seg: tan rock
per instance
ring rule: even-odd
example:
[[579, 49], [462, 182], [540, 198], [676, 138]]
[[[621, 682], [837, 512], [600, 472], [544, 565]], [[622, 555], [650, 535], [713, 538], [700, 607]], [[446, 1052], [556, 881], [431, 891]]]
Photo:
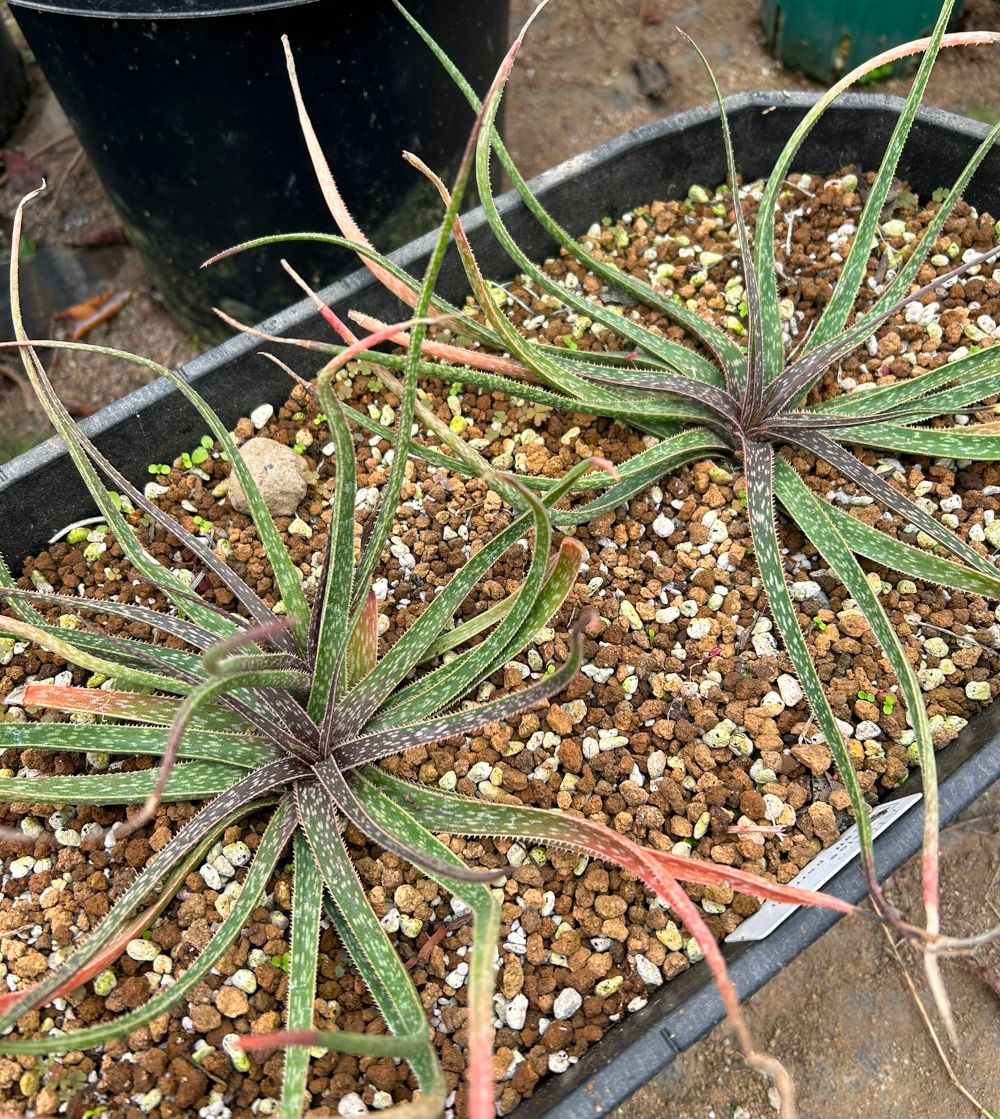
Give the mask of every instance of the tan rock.
[[217, 1028], [222, 1022], [221, 1014], [215, 1007], [207, 1004], [190, 1007], [190, 1016], [196, 1030], [205, 1033]]
[[573, 725], [571, 718], [559, 705], [554, 704], [550, 706], [547, 716], [547, 721], [550, 728], [553, 732], [561, 736], [565, 736], [571, 734]]
[[833, 810], [830, 805], [822, 802], [814, 802], [807, 810], [816, 835], [822, 843], [824, 848], [831, 846], [839, 837], [838, 831]]
[[227, 986], [219, 989], [216, 996], [216, 1008], [224, 1016], [230, 1018], [237, 1018], [246, 1014], [250, 1006], [246, 994], [234, 987]]
[[624, 914], [627, 908], [627, 903], [623, 898], [613, 895], [604, 895], [596, 898], [594, 902], [594, 908], [599, 916], [606, 919], [620, 917]]
[[847, 809], [850, 804], [850, 797], [845, 789], [833, 790], [829, 797], [829, 803], [832, 808], [837, 811], [841, 811]]
[[827, 771], [832, 763], [832, 754], [828, 747], [825, 743], [802, 743], [791, 748], [792, 756], [798, 761], [809, 769], [813, 775], [819, 775]]
[[20, 958], [11, 963], [10, 969], [18, 978], [29, 979], [40, 975], [48, 969], [48, 963], [45, 956], [34, 950], [29, 950]]
[[[249, 440], [241, 447], [240, 453], [247, 465], [270, 513], [276, 516], [293, 516], [307, 491], [306, 475], [308, 471], [304, 460], [289, 447], [267, 438], [258, 437]], [[235, 472], [230, 475], [227, 497], [232, 508], [238, 512], [249, 513], [249, 506]]]

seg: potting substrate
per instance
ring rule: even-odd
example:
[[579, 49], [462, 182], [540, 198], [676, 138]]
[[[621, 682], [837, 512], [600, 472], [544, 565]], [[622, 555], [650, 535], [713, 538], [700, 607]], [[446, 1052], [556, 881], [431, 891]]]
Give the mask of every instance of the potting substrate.
[[[402, 776], [476, 796], [579, 811], [645, 843], [789, 881], [852, 822], [827, 746], [815, 740], [801, 690], [774, 632], [749, 552], [738, 462], [697, 463], [574, 532], [590, 553], [561, 615], [474, 698], [517, 688], [565, 656], [569, 618], [589, 605], [601, 616], [588, 630], [584, 670], [556, 701], [470, 739], [417, 748], [381, 763]], [[495, 1068], [500, 1111], [507, 1115], [532, 1093], [541, 1076], [570, 1070], [614, 1023], [641, 1013], [655, 990], [701, 957], [685, 930], [627, 874], [571, 854], [516, 844], [454, 839], [451, 847], [472, 865], [516, 867], [504, 889]], [[94, 1106], [166, 1118], [222, 1104], [236, 1117], [269, 1113], [280, 1085], [280, 1052], [237, 1070], [225, 1044], [229, 1034], [269, 1032], [280, 1024], [291, 875], [282, 873], [242, 938], [187, 1004], [96, 1054], [73, 1054], [43, 1062], [0, 1060], [0, 1089], [9, 1103], [81, 1117]], [[27, 803], [4, 808], [6, 823], [57, 831], [57, 846], [7, 847], [0, 927], [10, 989], [47, 971], [51, 954], [86, 932], [193, 810], [187, 805], [164, 805], [155, 823], [106, 852], [96, 833], [121, 816], [93, 805], [54, 813]], [[784, 526], [785, 567], [812, 652], [872, 803], [901, 785], [909, 771], [907, 728], [888, 668], [866, 622], [796, 528]], [[464, 956], [472, 933], [464, 914], [434, 884], [392, 855], [380, 854], [347, 829], [364, 887], [421, 990], [459, 1115], [463, 1111]], [[917, 665], [940, 748], [993, 698], [1000, 632], [991, 606], [978, 597], [925, 586], [869, 564], [870, 578]], [[488, 487], [416, 461], [404, 494], [398, 530], [375, 578], [383, 640], [388, 647], [469, 553], [509, 522], [510, 512]], [[711, 211], [727, 200], [709, 190], [688, 202], [661, 201], [595, 222], [583, 237], [624, 269], [694, 300], [720, 324], [739, 309], [731, 218]], [[140, 951], [130, 951], [98, 981], [20, 1023], [26, 1033], [101, 1019], [140, 1005], [207, 943], [241, 873], [220, 849], [259, 842], [262, 819], [229, 831]], [[621, 425], [430, 379], [422, 384], [432, 407], [503, 469], [555, 477], [591, 453], [622, 462], [647, 444]], [[901, 313], [818, 387], [819, 399], [912, 377], [1000, 334], [1000, 274], [988, 269]], [[833, 168], [831, 175], [792, 175], [775, 230], [794, 313], [785, 323], [793, 346], [826, 299], [853, 230], [867, 178], [855, 168]], [[314, 577], [326, 534], [321, 497], [330, 473], [328, 435], [312, 394], [296, 386], [277, 410], [261, 399], [234, 424], [240, 440], [267, 437], [298, 451], [309, 474], [290, 478], [296, 514], [277, 519], [294, 561]], [[214, 450], [198, 467], [154, 475], [163, 505], [184, 524], [228, 541], [233, 566], [272, 605], [277, 595], [249, 518], [231, 509], [226, 465]], [[992, 552], [1000, 539], [1000, 469], [871, 457], [870, 461], [964, 538]], [[165, 605], [131, 570], [111, 537], [95, 527], [91, 539], [60, 540], [26, 560], [24, 585]], [[312, 1065], [313, 1105], [351, 1115], [409, 1098], [412, 1086], [405, 1064], [329, 1054]], [[378, 1015], [328, 929], [322, 936], [317, 1026], [377, 1030]], [[517, 278], [507, 286], [511, 317], [527, 335], [584, 349], [619, 346]], [[815, 492], [896, 537], [916, 538], [825, 464], [792, 449], [786, 454]], [[946, 272], [955, 255], [995, 244], [993, 218], [960, 204], [918, 281]], [[935, 204], [900, 187], [895, 211], [884, 219], [868, 274], [880, 283], [889, 254], [921, 231]], [[10, 750], [1, 759], [12, 775], [145, 768], [152, 762]], [[0, 691], [6, 695], [32, 677], [81, 684], [88, 674], [13, 642], [4, 653]], [[546, 262], [549, 273], [681, 341], [682, 332], [562, 258]], [[340, 384], [343, 400], [391, 426], [398, 401], [380, 382], [377, 367], [354, 364]], [[757, 910], [758, 902], [723, 888], [686, 887], [721, 939]], [[370, 513], [384, 479], [388, 441], [364, 435], [358, 445], [358, 521]], [[469, 617], [518, 587], [528, 554], [518, 545], [480, 583]], [[151, 550], [173, 568], [187, 561], [160, 535]], [[193, 572], [195, 588], [225, 607], [228, 592]], [[105, 618], [106, 630], [146, 639], [148, 631]], [[8, 705], [7, 718], [37, 717]], [[754, 185], [743, 189], [749, 217]]]

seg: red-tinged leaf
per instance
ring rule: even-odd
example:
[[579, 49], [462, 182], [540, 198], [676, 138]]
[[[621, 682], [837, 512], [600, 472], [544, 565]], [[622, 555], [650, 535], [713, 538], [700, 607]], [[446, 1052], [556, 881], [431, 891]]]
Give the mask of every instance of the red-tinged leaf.
[[491, 804], [486, 811], [480, 802], [405, 782], [370, 768], [363, 771], [366, 778], [412, 813], [415, 807], [431, 814], [440, 830], [452, 833], [528, 838], [537, 843], [557, 843], [623, 867], [648, 882], [650, 874], [666, 874], [676, 879], [703, 885], [722, 885], [762, 898], [783, 903], [814, 905], [853, 915], [862, 912], [855, 906], [830, 894], [781, 885], [763, 877], [697, 858], [681, 856], [644, 847], [604, 825], [587, 819], [533, 808]]
[[648, 877], [651, 866], [678, 879], [703, 885], [727, 886], [759, 898], [795, 905], [814, 905], [852, 914], [858, 911], [856, 906], [832, 895], [778, 884], [768, 879], [707, 861], [646, 848], [604, 826], [588, 820], [566, 818], [559, 821], [564, 830], [564, 840], [574, 845], [585, 844], [587, 852], [594, 856], [623, 866], [644, 879]]
[[317, 1046], [322, 1044], [323, 1032], [318, 1030], [282, 1030], [251, 1036], [242, 1036], [234, 1043], [247, 1053], [263, 1049], [272, 1049], [290, 1046]]
[[3, 161], [5, 169], [4, 180], [19, 194], [23, 194], [42, 188], [44, 181], [44, 175], [40, 168], [32, 161], [19, 152], [7, 148], [0, 150], [0, 157]]
[[[29, 707], [38, 707], [70, 713], [87, 713], [169, 727], [176, 716], [181, 701], [167, 698], [138, 695], [134, 693], [106, 691], [99, 689], [47, 684], [29, 684], [17, 693], [19, 704]], [[201, 717], [193, 721], [209, 729], [245, 730], [247, 725], [236, 717], [224, 711], [201, 712]]]
[[348, 691], [372, 672], [376, 664], [378, 647], [378, 604], [374, 593], [370, 591], [353, 631], [348, 639], [345, 650], [343, 682], [344, 691]]
[[113, 289], [109, 288], [55, 313], [52, 317], [57, 320], [66, 320], [81, 321], [89, 318], [113, 295]]
[[[472, 368], [520, 378], [529, 378], [533, 381], [538, 381], [537, 376], [527, 367], [502, 357], [479, 350], [470, 350], [424, 338], [422, 345], [422, 352], [434, 357], [466, 365]], [[352, 310], [349, 317], [367, 330], [373, 331], [381, 329], [386, 325], [376, 318]], [[389, 340], [401, 346], [408, 346], [410, 338], [408, 333], [402, 330], [392, 336]]]
[[[389, 340], [403, 328], [418, 325], [426, 325], [439, 319], [417, 318], [383, 327], [367, 337], [353, 342], [343, 351], [330, 361], [324, 368], [324, 374], [331, 376], [338, 370], [354, 359], [361, 353]], [[440, 321], [451, 321], [451, 316], [439, 316]]]
[[[337, 186], [308, 115], [298, 82], [294, 59], [287, 35], [282, 37], [282, 42], [285, 50], [286, 64], [298, 112], [299, 121], [323, 196], [338, 227], [346, 239], [369, 248], [373, 247], [347, 208]], [[413, 306], [417, 298], [417, 286], [404, 284], [378, 264], [362, 256], [362, 261], [382, 284], [408, 306]], [[216, 257], [206, 263], [220, 258]]]

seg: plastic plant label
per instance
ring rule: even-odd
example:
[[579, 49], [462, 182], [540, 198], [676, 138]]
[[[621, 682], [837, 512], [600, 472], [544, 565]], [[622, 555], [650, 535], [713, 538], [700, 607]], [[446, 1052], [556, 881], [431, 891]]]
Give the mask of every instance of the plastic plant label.
[[[857, 825], [853, 825], [832, 845], [818, 854], [789, 884], [796, 888], [817, 890], [860, 853]], [[726, 938], [727, 943], [762, 940], [778, 928], [799, 906], [790, 904], [765, 901], [757, 912], [739, 925], [737, 929]], [[917, 793], [890, 801], [873, 809], [870, 815], [872, 836], [876, 837], [921, 799], [922, 794]]]

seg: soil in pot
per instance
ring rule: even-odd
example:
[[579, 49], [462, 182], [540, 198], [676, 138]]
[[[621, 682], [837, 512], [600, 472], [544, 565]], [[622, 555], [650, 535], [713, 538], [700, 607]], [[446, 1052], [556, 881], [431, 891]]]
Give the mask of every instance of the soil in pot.
[[[563, 612], [490, 686], [510, 690], [564, 655], [569, 616], [589, 604], [602, 616], [589, 633], [585, 669], [558, 701], [471, 739], [418, 748], [383, 763], [400, 775], [478, 796], [581, 811], [643, 842], [788, 881], [851, 822], [827, 747], [811, 742], [808, 714], [786, 656], [776, 643], [749, 550], [738, 467], [721, 461], [694, 465], [576, 532], [591, 553]], [[700, 955], [683, 928], [624, 872], [560, 852], [455, 838], [453, 848], [473, 864], [518, 864], [505, 889], [495, 1069], [501, 1111], [508, 1114], [545, 1074], [566, 1069], [612, 1025]], [[185, 1006], [95, 1053], [32, 1062], [0, 1059], [0, 1098], [13, 1110], [55, 1111], [64, 1101], [72, 1119], [96, 1107], [159, 1119], [225, 1107], [238, 1119], [268, 1112], [280, 1084], [281, 1053], [258, 1055], [241, 1071], [226, 1050], [228, 1034], [273, 1030], [282, 1013], [290, 876], [276, 877], [245, 935]], [[188, 805], [163, 805], [155, 823], [107, 852], [94, 831], [119, 817], [97, 806], [59, 812], [28, 804], [5, 806], [5, 822], [58, 832], [56, 847], [0, 845], [4, 866], [0, 945], [10, 990], [45, 973], [53, 953], [87, 931], [192, 811]], [[872, 800], [904, 779], [909, 767], [906, 728], [890, 672], [866, 624], [794, 526], [785, 526], [786, 569], [836, 715], [850, 724], [857, 767]], [[421, 988], [459, 1115], [463, 1110], [464, 969], [471, 928], [438, 888], [393, 856], [381, 855], [349, 830], [364, 886]], [[468, 554], [509, 521], [509, 512], [488, 488], [415, 461], [397, 533], [376, 577], [386, 643], [391, 643]], [[999, 631], [988, 603], [869, 567], [901, 636], [920, 669], [941, 746], [993, 696]], [[141, 1004], [206, 943], [242, 870], [218, 856], [192, 876], [143, 949], [135, 948], [98, 980], [21, 1023], [26, 1034], [97, 1021]], [[639, 276], [669, 281], [683, 299], [697, 299], [720, 323], [739, 312], [726, 301], [735, 250], [711, 199], [656, 204], [592, 228], [586, 238]], [[466, 437], [491, 442], [485, 453], [518, 471], [556, 475], [593, 452], [620, 462], [643, 448], [643, 439], [620, 426], [489, 393], [426, 382], [430, 402], [443, 418], [463, 417]], [[818, 390], [825, 396], [910, 377], [972, 344], [988, 345], [1000, 315], [999, 273], [972, 277], [879, 330], [873, 354], [861, 350]], [[834, 180], [792, 176], [775, 235], [784, 246], [793, 345], [827, 297], [865, 188], [839, 173]], [[295, 517], [277, 521], [295, 560], [309, 573], [322, 553], [326, 431], [311, 395], [298, 387], [275, 416], [265, 407], [236, 426], [241, 439], [260, 434], [299, 448], [316, 476]], [[192, 530], [199, 516], [233, 549], [231, 561], [268, 602], [276, 595], [249, 519], [232, 511], [224, 493], [228, 465], [213, 455], [191, 471], [175, 460], [161, 501]], [[910, 495], [928, 500], [963, 539], [993, 545], [1000, 471], [988, 466], [885, 460], [884, 467]], [[25, 563], [25, 587], [42, 582], [89, 597], [155, 601], [154, 588], [137, 581], [109, 535], [106, 552], [88, 565], [82, 540], [59, 542]], [[393, 1061], [330, 1055], [315, 1060], [309, 1086], [315, 1107], [348, 1115], [410, 1097], [411, 1082]], [[330, 931], [323, 933], [317, 1023], [378, 1031], [377, 1015]], [[522, 282], [509, 285], [512, 313], [525, 331], [583, 349], [616, 344], [571, 321]], [[815, 491], [895, 535], [914, 539], [823, 463], [788, 452]], [[948, 270], [953, 256], [994, 243], [993, 220], [959, 206], [942, 234], [941, 257], [919, 281]], [[30, 678], [87, 681], [55, 657], [15, 645], [3, 648], [0, 692], [7, 694]], [[389, 423], [397, 402], [372, 367], [355, 365], [341, 386], [344, 399]], [[756, 901], [718, 888], [688, 887], [721, 938], [758, 907]], [[101, 757], [8, 750], [1, 761], [12, 774], [74, 772], [107, 764]], [[385, 476], [386, 440], [364, 437], [358, 450], [359, 520], [368, 515]], [[468, 612], [484, 610], [521, 580], [528, 553], [516, 546], [494, 567]], [[902, 192], [882, 227], [885, 245], [898, 252], [929, 215]], [[552, 273], [611, 302], [594, 278], [563, 258], [546, 265]], [[250, 819], [223, 844], [256, 846], [262, 821]], [[638, 305], [620, 308], [679, 338], [677, 330]], [[193, 571], [194, 585], [225, 607], [227, 593]], [[165, 538], [151, 546], [172, 567], [186, 563]], [[142, 639], [150, 634], [105, 617], [107, 630]], [[870, 260], [870, 276], [880, 283], [888, 255], [883, 247]], [[39, 716], [7, 707], [7, 719]]]

